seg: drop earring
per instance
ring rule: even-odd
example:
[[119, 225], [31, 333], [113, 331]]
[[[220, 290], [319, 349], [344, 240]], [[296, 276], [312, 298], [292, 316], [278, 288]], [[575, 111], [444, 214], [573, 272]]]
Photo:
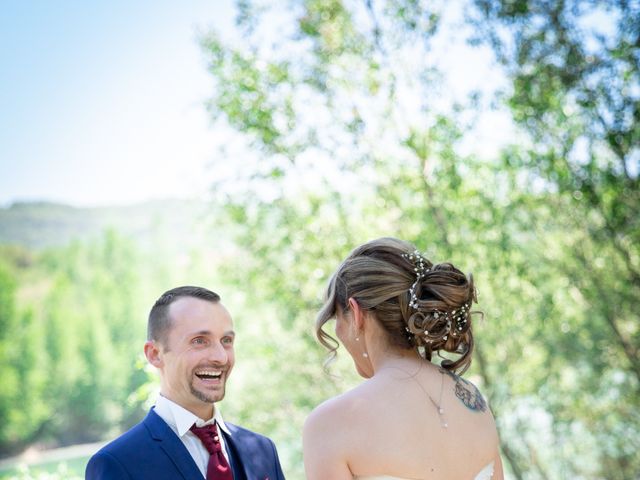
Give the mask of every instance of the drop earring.
[[[364, 358], [368, 358], [368, 354], [366, 351], [362, 353], [362, 355]], [[360, 339], [358, 335], [356, 338], [355, 336], [355, 341], [358, 342], [360, 341]]]

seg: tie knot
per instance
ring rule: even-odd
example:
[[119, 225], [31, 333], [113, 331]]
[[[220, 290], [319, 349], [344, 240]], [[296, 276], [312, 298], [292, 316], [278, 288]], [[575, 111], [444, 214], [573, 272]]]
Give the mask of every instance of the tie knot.
[[221, 450], [220, 441], [217, 428], [215, 423], [200, 427], [198, 427], [194, 424], [190, 429], [202, 442], [205, 447], [210, 455], [217, 451]]

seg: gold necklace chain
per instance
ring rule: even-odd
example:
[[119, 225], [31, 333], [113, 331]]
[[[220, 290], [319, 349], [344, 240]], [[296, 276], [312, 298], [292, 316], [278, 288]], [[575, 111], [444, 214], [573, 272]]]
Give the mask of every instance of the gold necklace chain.
[[422, 364], [418, 371], [415, 375], [410, 375], [408, 372], [401, 368], [393, 366], [384, 367], [379, 370], [380, 371], [387, 369], [394, 369], [399, 370], [404, 373], [420, 387], [424, 394], [428, 397], [431, 402], [436, 408], [437, 412], [439, 416], [440, 422], [442, 428], [448, 428], [448, 424], [444, 416], [445, 411], [442, 405], [442, 399], [444, 387], [444, 371], [440, 368], [441, 380], [441, 386], [439, 400], [437, 403], [433, 398], [426, 390], [423, 386], [415, 377], [422, 368]]

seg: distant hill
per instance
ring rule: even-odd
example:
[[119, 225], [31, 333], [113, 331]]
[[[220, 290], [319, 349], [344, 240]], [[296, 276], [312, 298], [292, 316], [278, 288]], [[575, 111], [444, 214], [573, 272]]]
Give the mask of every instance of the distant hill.
[[215, 207], [205, 201], [179, 200], [156, 200], [129, 206], [86, 208], [80, 208], [56, 203], [42, 202], [18, 202], [0, 210], [0, 244], [19, 245], [32, 249], [41, 249], [46, 247], [64, 245], [73, 240], [84, 240], [98, 236], [108, 229], [113, 229], [126, 236], [131, 237], [143, 245], [150, 242], [157, 242], [159, 238], [170, 244], [178, 243], [203, 234], [205, 226], [215, 220]]

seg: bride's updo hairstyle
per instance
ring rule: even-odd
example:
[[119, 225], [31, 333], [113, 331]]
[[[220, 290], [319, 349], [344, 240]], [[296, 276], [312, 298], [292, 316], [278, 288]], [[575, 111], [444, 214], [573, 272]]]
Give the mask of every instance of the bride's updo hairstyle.
[[[338, 311], [349, 311], [348, 299], [353, 297], [361, 308], [374, 317], [387, 333], [391, 344], [407, 349], [414, 348], [427, 360], [431, 361], [433, 353], [439, 354], [443, 359], [440, 366], [456, 373], [463, 373], [470, 366], [473, 347], [471, 323], [472, 314], [481, 312], [471, 312], [472, 303], [477, 301], [472, 275], [467, 276], [450, 263], [434, 264], [424, 257], [409, 243], [393, 238], [379, 238], [358, 247], [345, 259], [330, 279], [325, 302], [317, 317], [315, 330], [319, 341], [335, 355], [338, 345], [337, 341], [322, 329], [325, 323], [335, 317]], [[455, 360], [442, 357], [442, 351], [454, 354]]]

